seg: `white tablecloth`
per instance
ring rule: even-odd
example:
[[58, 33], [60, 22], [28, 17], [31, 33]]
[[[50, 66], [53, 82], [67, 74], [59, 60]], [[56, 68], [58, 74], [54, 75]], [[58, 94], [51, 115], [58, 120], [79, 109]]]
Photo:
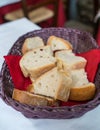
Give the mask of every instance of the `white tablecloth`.
[[[23, 116], [22, 114], [11, 107], [7, 105], [0, 99], [0, 130], [100, 130], [100, 106], [99, 106], [92, 110], [88, 112], [79, 118], [71, 119], [61, 119], [57, 120], [53, 119], [29, 119]], [[19, 36], [26, 33], [27, 32], [37, 29], [39, 29], [39, 27], [24, 18], [25, 19], [18, 20], [14, 22], [8, 23], [0, 26], [0, 62], [0, 67], [1, 69], [1, 64], [3, 61], [3, 60], [2, 56], [7, 54], [7, 53], [9, 49]]]
[[0, 0], [0, 7], [1, 7], [11, 4], [19, 2], [21, 0]]
[[0, 25], [0, 69], [2, 65], [2, 64], [4, 60], [3, 61], [3, 56], [6, 55], [13, 44], [17, 39], [18, 37], [28, 32], [33, 30], [40, 29], [40, 27], [34, 24], [25, 18], [24, 18], [20, 20], [18, 20], [13, 22]]

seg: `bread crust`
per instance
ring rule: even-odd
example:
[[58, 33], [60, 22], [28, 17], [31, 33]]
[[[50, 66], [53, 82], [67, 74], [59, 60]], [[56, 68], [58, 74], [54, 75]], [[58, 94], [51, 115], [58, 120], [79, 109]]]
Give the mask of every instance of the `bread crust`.
[[56, 65], [52, 63], [53, 64], [47, 65], [46, 65], [38, 69], [38, 68], [34, 70], [29, 70], [29, 72], [31, 76], [31, 77], [35, 79], [39, 77], [46, 72], [54, 68]]
[[40, 69], [37, 68], [33, 70], [31, 69], [29, 70], [25, 69], [25, 67], [21, 65], [19, 66], [21, 66], [21, 70], [22, 70], [24, 76], [27, 77], [31, 76], [34, 80], [36, 79], [46, 72], [54, 68], [56, 65], [52, 63], [53, 64], [43, 66], [43, 67], [38, 68]]
[[57, 37], [53, 35], [49, 37], [47, 43], [47, 45], [51, 45], [51, 47], [54, 42], [54, 41], [58, 41], [57, 42], [58, 45], [60, 41], [64, 47], [62, 47], [62, 49], [61, 48], [57, 47], [57, 49], [54, 49], [54, 47], [52, 48], [54, 52], [55, 50], [63, 50], [63, 49], [72, 50], [73, 48], [70, 42], [66, 40], [62, 39], [64, 38]]
[[90, 83], [87, 84], [82, 86], [74, 87], [71, 88], [70, 93], [69, 99], [71, 100], [78, 101], [85, 101], [90, 100], [94, 97], [96, 89], [95, 85], [96, 84]]
[[22, 54], [24, 54], [28, 51], [27, 44], [26, 39], [23, 45], [21, 50]]
[[56, 90], [55, 99], [58, 99], [62, 101], [68, 101], [70, 92], [71, 85], [72, 81], [71, 77], [70, 77], [64, 73], [64, 72], [60, 70], [60, 76], [61, 74], [62, 81], [57, 91]]
[[39, 95], [33, 94], [26, 91], [18, 90], [19, 89], [14, 89], [13, 92], [12, 98], [17, 101], [24, 104], [38, 106], [50, 106], [54, 105], [56, 101], [54, 99], [47, 97], [46, 97]]

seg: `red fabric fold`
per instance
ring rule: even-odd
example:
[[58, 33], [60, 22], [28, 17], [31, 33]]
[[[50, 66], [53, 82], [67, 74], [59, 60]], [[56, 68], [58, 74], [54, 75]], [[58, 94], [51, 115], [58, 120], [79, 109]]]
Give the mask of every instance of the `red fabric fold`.
[[95, 75], [97, 71], [99, 63], [100, 63], [100, 49], [95, 49], [91, 50], [87, 52], [79, 54], [76, 55], [84, 57], [87, 61], [87, 64], [85, 69], [87, 73], [88, 79], [90, 82], [94, 82]]
[[[31, 82], [29, 78], [25, 78], [22, 73], [19, 65], [19, 62], [21, 58], [21, 56], [9, 55], [8, 56], [4, 56], [6, 62], [10, 71], [10, 73], [12, 77], [12, 79], [14, 83], [14, 87], [21, 90], [26, 90], [28, 85], [32, 83]], [[86, 70], [88, 78], [90, 82], [94, 82], [95, 77], [98, 67], [98, 66], [100, 62], [100, 50], [98, 49], [94, 49], [92, 50], [91, 50], [87, 52], [79, 54], [75, 54], [78, 56], [81, 56], [85, 58], [87, 61]], [[85, 102], [75, 102], [69, 101], [67, 102], [61, 102], [61, 106], [70, 106], [83, 103]]]
[[10, 71], [10, 74], [12, 78], [14, 85], [15, 88], [22, 90], [26, 90], [28, 85], [32, 83], [31, 82], [29, 78], [25, 78], [21, 71], [19, 64], [19, 62], [21, 58], [21, 56], [9, 55], [8, 56], [4, 56], [6, 62]]
[[[79, 54], [75, 54], [78, 56], [81, 56], [85, 58], [87, 60], [87, 64], [86, 65], [85, 70], [87, 73], [88, 80], [91, 82], [95, 82], [94, 81], [98, 67], [98, 66], [100, 62], [100, 50], [98, 49], [95, 49], [91, 50], [87, 52]], [[73, 101], [69, 101], [67, 102], [61, 102], [61, 106], [71, 106], [79, 104], [83, 104], [87, 102], [82, 102], [84, 101], [80, 102]]]

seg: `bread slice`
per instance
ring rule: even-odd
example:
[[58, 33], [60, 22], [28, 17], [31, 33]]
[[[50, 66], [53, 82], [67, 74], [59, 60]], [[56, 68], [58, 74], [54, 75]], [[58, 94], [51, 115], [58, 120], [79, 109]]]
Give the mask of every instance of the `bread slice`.
[[37, 94], [43, 95], [54, 98], [55, 99], [57, 99], [63, 101], [67, 101], [69, 97], [70, 91], [70, 85], [72, 81], [70, 77], [71, 76], [66, 75], [64, 72], [60, 71], [59, 72], [56, 66], [55, 68], [54, 68], [51, 70], [47, 72], [35, 80], [33, 84], [33, 87], [30, 88], [30, 90], [28, 89], [29, 91], [34, 93]]
[[77, 70], [73, 70], [70, 72], [72, 80], [72, 87], [76, 87], [79, 86], [79, 87], [89, 83], [88, 79], [87, 78], [87, 72], [86, 74], [85, 69], [75, 69]]
[[12, 98], [17, 101], [23, 104], [31, 105], [38, 106], [55, 106], [53, 105], [57, 104], [57, 100], [56, 102], [54, 99], [43, 96], [38, 95], [30, 93], [26, 91], [19, 90], [14, 88]]
[[65, 72], [69, 71], [70, 70], [78, 69], [85, 68], [87, 62], [85, 58], [79, 56], [75, 56], [75, 54], [69, 51], [65, 50], [61, 51], [59, 51], [55, 52], [55, 56], [57, 60], [57, 64], [59, 69], [62, 69], [63, 68]]
[[65, 40], [62, 38], [54, 36], [50, 36], [47, 41], [47, 45], [50, 45], [53, 51], [60, 50], [67, 50], [65, 49], [69, 50], [72, 50], [73, 48], [70, 42], [66, 40]]
[[95, 85], [96, 84], [90, 83], [80, 86], [74, 87], [72, 87], [70, 93], [69, 99], [71, 100], [78, 101], [87, 101], [92, 99], [95, 95], [96, 88]]
[[72, 83], [70, 93], [69, 99], [71, 100], [78, 101], [86, 101], [92, 99], [94, 97], [96, 88], [95, 86], [96, 85], [88, 81], [87, 76], [87, 75], [84, 69], [79, 69], [71, 71], [72, 81]]
[[30, 51], [23, 55], [21, 59], [19, 65], [20, 63], [20, 67], [25, 77], [31, 76], [31, 77], [35, 79], [36, 78], [42, 74], [46, 72], [54, 67], [55, 67], [56, 59], [52, 56], [53, 54], [51, 50], [50, 46], [43, 46], [45, 47], [41, 47], [31, 50], [33, 51]]
[[44, 44], [43, 39], [37, 36], [35, 37], [27, 38], [24, 42], [22, 48], [22, 54], [24, 54], [29, 51], [35, 48], [39, 47], [44, 46]]

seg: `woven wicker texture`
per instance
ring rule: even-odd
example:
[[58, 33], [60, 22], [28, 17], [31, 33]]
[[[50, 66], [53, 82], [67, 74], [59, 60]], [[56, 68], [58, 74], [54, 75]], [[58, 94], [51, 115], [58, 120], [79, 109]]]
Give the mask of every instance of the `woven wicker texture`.
[[[4, 101], [15, 109], [23, 113], [26, 117], [31, 118], [46, 118], [59, 119], [74, 118], [82, 116], [85, 113], [91, 110], [97, 106], [99, 103], [100, 105], [100, 86], [99, 88], [100, 80], [100, 66], [98, 67], [98, 71], [95, 78], [95, 84], [97, 88], [96, 94], [93, 100], [90, 101], [84, 104], [71, 106], [55, 107], [50, 107], [44, 106], [46, 107], [40, 107], [34, 106], [24, 105], [16, 101], [11, 98], [13, 90], [13, 86], [14, 87], [12, 79], [9, 73], [8, 67], [7, 66], [4, 61], [1, 72], [2, 76], [0, 79], [1, 80], [0, 83], [1, 96]], [[27, 37], [38, 36], [40, 36], [46, 42], [49, 36], [52, 35], [58, 36], [67, 40], [72, 43], [74, 50], [75, 54], [76, 52], [79, 53], [84, 52], [94, 48], [98, 48], [95, 41], [91, 36], [91, 35], [85, 32], [81, 32], [78, 30], [67, 28], [47, 28], [43, 29], [30, 32], [20, 37], [14, 44], [10, 50], [8, 54], [14, 54], [12, 55], [18, 54], [16, 55], [21, 55], [21, 48], [24, 41]]]

